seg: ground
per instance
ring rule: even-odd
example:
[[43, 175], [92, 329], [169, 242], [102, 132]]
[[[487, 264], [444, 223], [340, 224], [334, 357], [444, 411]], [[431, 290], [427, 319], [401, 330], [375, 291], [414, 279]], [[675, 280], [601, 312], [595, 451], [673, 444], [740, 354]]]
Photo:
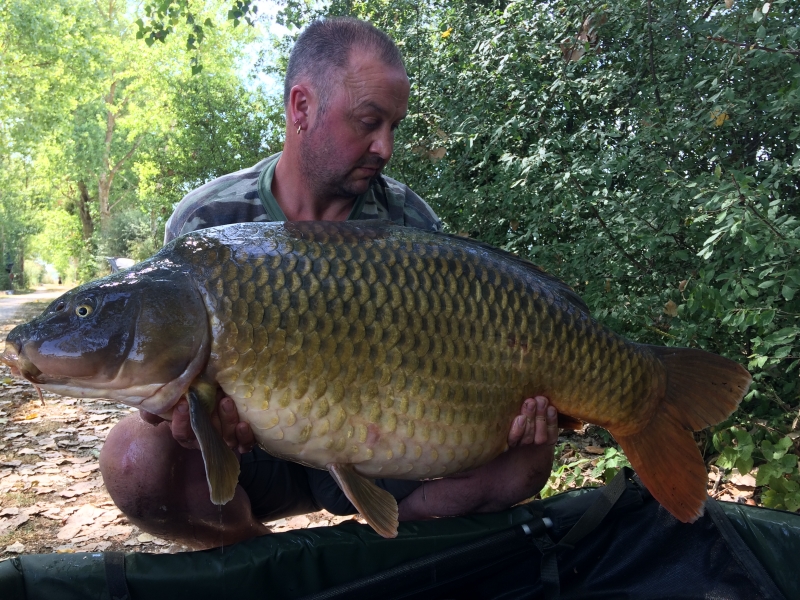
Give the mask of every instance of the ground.
[[[8, 368], [0, 364], [0, 559], [21, 553], [41, 553], [115, 550], [161, 553], [183, 551], [185, 547], [153, 537], [130, 524], [110, 499], [99, 473], [97, 458], [107, 433], [119, 419], [136, 409], [105, 401], [69, 398], [44, 393], [44, 404], [31, 384], [12, 377]], [[603, 484], [625, 461], [601, 429], [590, 426], [560, 438], [555, 469], [544, 495], [578, 486]], [[13, 327], [36, 316], [65, 289], [51, 287], [32, 294], [0, 296], [0, 335], [3, 339]], [[755, 479], [749, 475], [723, 477], [715, 466], [710, 466], [709, 493], [717, 498], [754, 504]], [[273, 532], [335, 524], [353, 517], [337, 517], [323, 511], [268, 523]]]

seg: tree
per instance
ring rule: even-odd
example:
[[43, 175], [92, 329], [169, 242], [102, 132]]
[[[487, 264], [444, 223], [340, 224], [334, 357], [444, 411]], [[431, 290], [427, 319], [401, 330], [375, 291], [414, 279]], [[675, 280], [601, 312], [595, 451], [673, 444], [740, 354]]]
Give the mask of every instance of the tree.
[[[77, 223], [83, 242], [79, 278], [91, 277], [98, 266], [96, 257], [122, 250], [141, 258], [157, 249], [172, 205], [191, 187], [228, 168], [235, 170], [256, 162], [275, 135], [270, 128], [271, 109], [258, 89], [248, 90], [238, 71], [244, 44], [253, 39], [253, 30], [228, 26], [213, 29], [205, 38], [203, 51], [208, 53], [203, 74], [193, 75], [177, 37], [150, 49], [137, 35], [129, 6], [117, 0], [101, 3], [86, 1], [50, 3], [45, 9], [37, 3], [22, 0], [0, 7], [3, 19], [0, 34], [7, 50], [0, 59], [0, 83], [8, 92], [0, 106], [1, 158], [8, 166], [6, 173], [25, 172], [24, 185], [18, 178], [1, 192], [8, 206], [36, 198], [40, 209], [67, 211]], [[25, 217], [25, 237], [40, 231], [42, 224], [32, 213]], [[51, 252], [67, 252], [66, 245], [45, 243], [40, 235], [38, 248]], [[198, 14], [214, 14], [216, 4], [203, 5]], [[135, 237], [122, 244], [116, 238], [121, 234]], [[130, 227], [116, 221], [131, 221]]]

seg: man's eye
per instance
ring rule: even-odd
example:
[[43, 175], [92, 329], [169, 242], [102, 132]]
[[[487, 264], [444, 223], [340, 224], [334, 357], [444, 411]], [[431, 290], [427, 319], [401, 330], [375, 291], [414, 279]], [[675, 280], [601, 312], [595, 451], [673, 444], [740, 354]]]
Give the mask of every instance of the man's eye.
[[379, 124], [379, 122], [378, 121], [368, 120], [361, 120], [362, 124], [367, 128], [372, 129], [376, 128]]

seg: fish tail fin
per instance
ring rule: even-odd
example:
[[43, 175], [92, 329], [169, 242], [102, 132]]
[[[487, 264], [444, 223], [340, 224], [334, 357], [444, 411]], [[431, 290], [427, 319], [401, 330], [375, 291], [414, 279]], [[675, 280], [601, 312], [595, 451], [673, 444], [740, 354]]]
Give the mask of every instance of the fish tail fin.
[[666, 373], [666, 383], [664, 395], [648, 424], [635, 434], [615, 436], [642, 481], [655, 498], [681, 522], [693, 522], [703, 514], [707, 491], [707, 471], [692, 432], [723, 421], [735, 410], [747, 391], [752, 378], [745, 368], [733, 361], [701, 350], [650, 346], [649, 350], [661, 361]]

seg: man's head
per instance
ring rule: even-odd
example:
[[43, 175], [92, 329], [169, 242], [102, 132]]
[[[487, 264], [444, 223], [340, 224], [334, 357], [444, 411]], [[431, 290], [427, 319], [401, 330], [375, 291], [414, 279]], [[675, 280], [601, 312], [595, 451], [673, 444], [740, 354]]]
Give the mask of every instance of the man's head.
[[405, 70], [404, 64], [398, 48], [388, 35], [367, 22], [348, 17], [335, 17], [315, 20], [300, 35], [291, 52], [284, 84], [284, 104], [288, 105], [291, 90], [299, 81], [307, 81], [312, 83], [320, 97], [320, 108], [324, 113], [332, 90], [337, 82], [337, 74], [346, 68], [351, 51], [355, 49], [366, 51], [389, 67]]
[[407, 113], [409, 82], [398, 49], [386, 35], [368, 23], [349, 18], [336, 18], [313, 22], [300, 37], [290, 57], [285, 86], [285, 101], [288, 124], [287, 135], [291, 137], [298, 126], [303, 133], [286, 145], [286, 150], [296, 147], [302, 175], [318, 197], [354, 197], [365, 192], [392, 155], [395, 128]]

